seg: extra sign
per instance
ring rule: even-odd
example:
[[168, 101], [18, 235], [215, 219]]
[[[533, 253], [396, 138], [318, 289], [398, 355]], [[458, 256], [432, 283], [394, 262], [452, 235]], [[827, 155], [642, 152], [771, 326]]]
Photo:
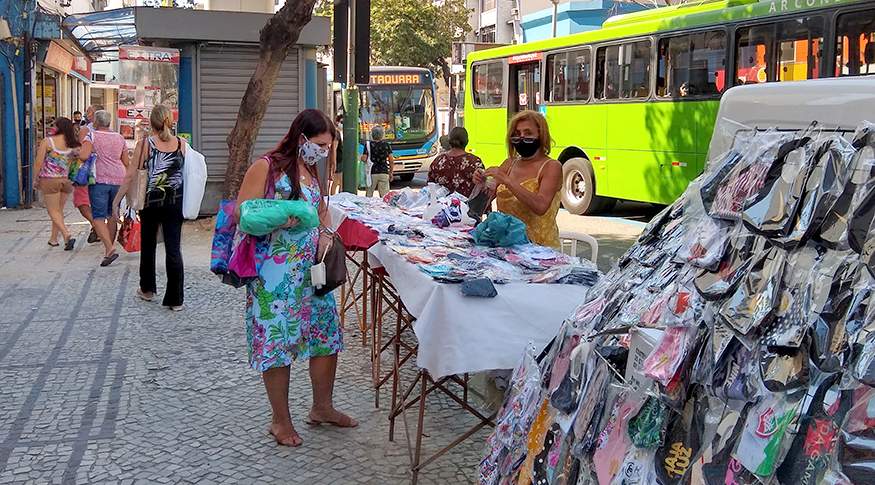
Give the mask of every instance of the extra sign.
[[119, 60], [126, 60], [154, 62], [171, 63], [178, 64], [180, 56], [178, 49], [148, 47], [144, 46], [119, 46]]

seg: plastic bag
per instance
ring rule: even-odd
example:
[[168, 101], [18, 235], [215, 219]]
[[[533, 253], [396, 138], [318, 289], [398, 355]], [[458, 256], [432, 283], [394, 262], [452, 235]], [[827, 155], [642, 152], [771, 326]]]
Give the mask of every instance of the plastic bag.
[[486, 220], [475, 228], [472, 232], [473, 239], [477, 245], [492, 247], [504, 247], [521, 244], [527, 244], [530, 242], [526, 234], [526, 227], [524, 223], [511, 215], [498, 212], [493, 212], [488, 215]]
[[704, 299], [718, 300], [733, 291], [738, 283], [746, 273], [752, 257], [765, 244], [764, 240], [753, 235], [739, 227], [730, 237], [728, 246], [720, 262], [716, 271], [704, 270], [699, 272], [695, 280], [695, 285]]
[[204, 156], [186, 143], [185, 149], [184, 162], [182, 167], [183, 187], [183, 218], [193, 220], [197, 218], [199, 214], [205, 189], [205, 185], [207, 180], [207, 168]]
[[628, 435], [627, 428], [630, 417], [635, 414], [641, 403], [637, 401], [637, 394], [626, 391], [620, 394], [614, 404], [608, 424], [599, 436], [599, 444], [593, 458], [599, 485], [609, 485], [613, 480], [619, 470], [616, 464], [622, 462], [631, 448], [631, 443]]
[[772, 317], [774, 311], [778, 304], [780, 285], [786, 260], [786, 251], [774, 246], [755, 255], [741, 284], [724, 306], [721, 315], [725, 322], [741, 334], [746, 336], [759, 329], [762, 324]]
[[844, 138], [838, 135], [828, 135], [820, 144], [814, 157], [814, 163], [807, 179], [798, 211], [791, 231], [780, 243], [785, 247], [797, 247], [819, 232], [824, 221], [841, 196], [849, 178], [849, 167], [853, 156], [854, 150]]
[[748, 203], [743, 212], [743, 222], [751, 231], [771, 237], [787, 236], [795, 216], [811, 166], [811, 160], [814, 153], [814, 144], [809, 136], [789, 141], [781, 145], [769, 170], [763, 187]]
[[799, 414], [804, 391], [799, 391], [793, 394], [776, 394], [766, 393], [763, 399], [752, 407], [745, 422], [738, 445], [735, 451], [735, 456], [743, 466], [754, 474], [763, 478], [772, 476], [784, 459], [792, 443], [793, 433], [787, 430]]
[[141, 225], [139, 215], [130, 209], [127, 213], [117, 236], [118, 241], [127, 252], [136, 252], [141, 250]]
[[299, 225], [292, 227], [293, 231], [304, 231], [317, 227], [319, 223], [319, 218], [316, 210], [310, 202], [303, 200], [250, 199], [243, 202], [240, 207], [240, 220], [238, 225], [241, 231], [251, 235], [262, 236], [269, 234], [288, 221], [289, 217], [296, 217]]

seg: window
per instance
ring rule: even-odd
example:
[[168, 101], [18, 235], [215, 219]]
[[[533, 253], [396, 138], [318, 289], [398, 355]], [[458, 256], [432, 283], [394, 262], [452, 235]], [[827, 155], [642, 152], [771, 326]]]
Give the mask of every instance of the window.
[[590, 48], [576, 50], [548, 55], [546, 63], [547, 71], [547, 84], [546, 95], [548, 103], [569, 102], [582, 102], [588, 100], [590, 88], [591, 66]]
[[859, 75], [875, 74], [875, 9], [838, 16], [836, 33], [838, 37], [836, 52], [836, 76]]
[[479, 30], [478, 38], [478, 42], [485, 43], [496, 43], [496, 30], [494, 25], [484, 27]]
[[662, 97], [711, 96], [720, 94], [725, 88], [726, 33], [721, 31], [714, 31], [659, 40], [659, 57], [657, 71], [657, 96]]
[[503, 76], [504, 72], [502, 63], [498, 62], [491, 62], [473, 66], [473, 80], [472, 93], [475, 106], [490, 107], [497, 107], [502, 105], [504, 88], [503, 81]]
[[813, 79], [820, 77], [819, 70], [821, 63], [823, 39], [823, 20], [818, 17], [796, 19], [784, 22], [741, 29], [737, 32], [736, 71], [737, 83], [742, 84]]
[[496, 0], [482, 0], [482, 7], [481, 12], [485, 12], [496, 9]]
[[649, 85], [651, 50], [651, 40], [646, 40], [599, 48], [597, 52], [596, 67], [596, 96], [600, 99], [632, 99], [648, 97], [649, 91]]

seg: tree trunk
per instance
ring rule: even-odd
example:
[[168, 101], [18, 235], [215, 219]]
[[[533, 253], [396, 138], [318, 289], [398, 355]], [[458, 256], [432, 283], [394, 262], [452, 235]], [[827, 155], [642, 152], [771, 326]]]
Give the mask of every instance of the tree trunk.
[[316, 0], [287, 0], [284, 5], [266, 24], [260, 31], [260, 47], [259, 62], [242, 99], [236, 123], [226, 140], [229, 148], [229, 156], [223, 193], [223, 198], [228, 199], [236, 198], [244, 176], [250, 165], [255, 142], [281, 68], [288, 53], [297, 41], [301, 30], [310, 21]]
[[457, 97], [451, 81], [452, 76], [451, 73], [451, 67], [445, 58], [441, 58], [438, 62], [438, 64], [441, 68], [442, 73], [449, 92], [449, 108], [448, 115], [447, 134], [455, 125], [455, 114], [457, 103]]

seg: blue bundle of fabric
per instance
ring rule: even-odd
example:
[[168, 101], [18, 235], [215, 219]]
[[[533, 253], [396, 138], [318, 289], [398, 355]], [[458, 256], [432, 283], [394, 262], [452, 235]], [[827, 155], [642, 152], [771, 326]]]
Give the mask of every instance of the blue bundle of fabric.
[[477, 226], [472, 232], [476, 244], [483, 246], [494, 247], [506, 247], [521, 244], [527, 244], [530, 242], [526, 234], [526, 226], [522, 221], [511, 215], [499, 212], [493, 212], [488, 215], [486, 220]]

